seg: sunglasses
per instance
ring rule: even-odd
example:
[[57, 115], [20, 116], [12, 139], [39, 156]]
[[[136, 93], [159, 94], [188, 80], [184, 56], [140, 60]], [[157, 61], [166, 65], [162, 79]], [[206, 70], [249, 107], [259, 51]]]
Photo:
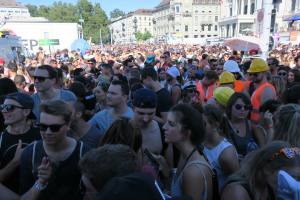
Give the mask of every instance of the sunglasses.
[[57, 132], [66, 124], [56, 124], [48, 125], [44, 124], [40, 124], [38, 125], [41, 131], [47, 131], [48, 128], [50, 128], [50, 131], [53, 132]]
[[286, 76], [288, 74], [286, 73], [278, 73], [279, 76]]
[[283, 155], [284, 156], [289, 159], [292, 159], [296, 157], [297, 155], [300, 156], [300, 149], [296, 147], [292, 148], [283, 148], [281, 149], [272, 156], [270, 160], [272, 161], [273, 160], [279, 156]]
[[161, 59], [165, 59], [165, 57], [160, 57]]
[[50, 77], [45, 77], [35, 76], [33, 77], [35, 82], [37, 80], [39, 82], [43, 82]]
[[0, 110], [3, 112], [11, 112], [15, 110], [17, 108], [24, 109], [24, 107], [14, 105], [8, 104], [2, 104], [4, 105], [0, 105]]
[[243, 108], [245, 110], [251, 110], [252, 107], [249, 105], [244, 105], [244, 106], [240, 104], [236, 104], [235, 107], [236, 110], [239, 110]]

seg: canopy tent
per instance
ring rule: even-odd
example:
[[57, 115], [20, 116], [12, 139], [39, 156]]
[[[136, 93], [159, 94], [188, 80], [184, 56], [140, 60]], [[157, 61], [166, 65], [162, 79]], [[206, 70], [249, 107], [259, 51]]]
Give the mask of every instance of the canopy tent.
[[78, 39], [74, 41], [71, 45], [71, 50], [73, 50], [77, 51], [79, 49], [81, 52], [82, 53], [84, 54], [87, 50], [91, 49], [91, 47], [87, 41], [83, 39]]

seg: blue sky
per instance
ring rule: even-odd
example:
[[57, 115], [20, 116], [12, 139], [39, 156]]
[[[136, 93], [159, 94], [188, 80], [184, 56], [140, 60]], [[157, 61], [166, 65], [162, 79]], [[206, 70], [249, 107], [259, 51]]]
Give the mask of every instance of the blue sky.
[[[132, 11], [141, 8], [153, 8], [159, 4], [160, 0], [90, 0], [90, 2], [94, 3], [98, 2], [108, 15], [109, 15], [110, 11], [116, 8], [118, 8], [126, 12]], [[17, 2], [19, 2], [23, 4], [45, 5], [50, 5], [55, 1], [51, 0], [17, 0]], [[75, 4], [78, 0], [61, 0], [62, 2], [73, 3]]]

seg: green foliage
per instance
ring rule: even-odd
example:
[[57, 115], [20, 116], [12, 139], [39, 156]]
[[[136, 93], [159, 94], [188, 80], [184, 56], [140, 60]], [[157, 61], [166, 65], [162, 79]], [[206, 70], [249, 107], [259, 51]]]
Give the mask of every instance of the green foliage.
[[121, 17], [125, 15], [125, 12], [120, 10], [121, 9], [114, 9], [114, 10], [110, 12], [110, 16], [111, 20], [113, 18]]
[[100, 44], [100, 28], [102, 35], [102, 39], [104, 43], [109, 41], [108, 19], [105, 13], [101, 7], [99, 3], [93, 5], [90, 1], [86, 0], [78, 0], [77, 4], [64, 3], [61, 1], [55, 2], [50, 6], [45, 6], [43, 5], [38, 7], [34, 5], [26, 5], [28, 8], [31, 16], [36, 17], [44, 17], [48, 19], [53, 22], [68, 22], [79, 23], [79, 19], [81, 18], [84, 20], [83, 25], [83, 33], [86, 40], [92, 39], [95, 44]]
[[145, 41], [151, 38], [152, 36], [150, 32], [148, 31], [144, 32], [146, 33], [137, 32], [135, 33], [135, 37], [137, 41]]

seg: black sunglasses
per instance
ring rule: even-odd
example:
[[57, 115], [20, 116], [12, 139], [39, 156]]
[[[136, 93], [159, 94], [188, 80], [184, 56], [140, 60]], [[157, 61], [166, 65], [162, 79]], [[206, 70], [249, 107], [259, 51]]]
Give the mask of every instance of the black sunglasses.
[[279, 76], [286, 76], [288, 74], [286, 73], [282, 72], [284, 73], [278, 73]]
[[34, 77], [34, 81], [38, 80], [38, 82], [43, 82], [50, 77], [46, 77], [34, 76], [33, 79]]
[[54, 124], [50, 125], [42, 124], [42, 123], [38, 125], [41, 131], [47, 131], [48, 128], [50, 128], [50, 131], [53, 132], [57, 132], [66, 124]]
[[243, 108], [245, 109], [243, 110], [251, 110], [252, 108], [252, 106], [250, 105], [244, 105], [244, 106], [240, 104], [236, 104], [235, 107], [238, 111], [239, 110]]
[[20, 106], [8, 104], [3, 104], [0, 106], [0, 110], [3, 112], [11, 112], [15, 110], [17, 108], [23, 109], [25, 108]]
[[259, 73], [249, 73], [249, 76], [252, 76], [257, 77]]

